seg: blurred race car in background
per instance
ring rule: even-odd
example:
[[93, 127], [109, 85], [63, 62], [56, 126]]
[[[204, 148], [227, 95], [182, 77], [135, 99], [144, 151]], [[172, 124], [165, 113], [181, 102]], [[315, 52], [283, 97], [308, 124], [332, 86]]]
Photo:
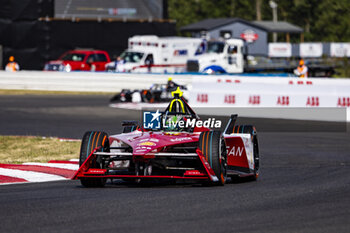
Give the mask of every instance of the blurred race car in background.
[[72, 179], [80, 179], [82, 185], [86, 187], [101, 187], [105, 185], [107, 179], [120, 179], [134, 183], [141, 183], [146, 180], [160, 181], [183, 180], [215, 185], [224, 185], [228, 177], [250, 177], [255, 181], [259, 176], [259, 153], [257, 133], [253, 125], [235, 125], [237, 115], [231, 115], [224, 131], [215, 131], [198, 123], [202, 121], [181, 96], [181, 92], [179, 89], [173, 93], [173, 98], [164, 112], [157, 111], [153, 112], [143, 112], [144, 119], [141, 127], [136, 121], [123, 121], [124, 128], [123, 133], [109, 136], [105, 132], [95, 131], [89, 131], [83, 136], [79, 161], [80, 167]]
[[134, 102], [139, 103], [137, 102], [154, 103], [164, 103], [169, 102], [172, 98], [171, 92], [176, 90], [178, 86], [184, 93], [184, 97], [187, 101], [188, 97], [187, 87], [183, 85], [176, 84], [170, 77], [167, 84], [154, 84], [148, 89], [138, 90], [122, 89], [122, 91], [111, 98], [110, 102], [114, 103], [129, 102]]

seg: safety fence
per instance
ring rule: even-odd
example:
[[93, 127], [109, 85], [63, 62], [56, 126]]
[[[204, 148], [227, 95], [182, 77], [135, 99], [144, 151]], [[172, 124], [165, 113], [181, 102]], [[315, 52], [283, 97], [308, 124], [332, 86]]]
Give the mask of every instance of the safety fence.
[[350, 108], [350, 79], [335, 79], [313, 78], [306, 79], [286, 78], [237, 77], [219, 76], [213, 76], [204, 78], [194, 77], [192, 81], [192, 88], [190, 94], [190, 103], [197, 107], [214, 107], [218, 109], [216, 112], [221, 115], [226, 115], [231, 112], [239, 113], [242, 116], [254, 117], [258, 116], [266, 118], [280, 118], [305, 120], [350, 121], [350, 118], [347, 113]]
[[210, 106], [215, 106], [224, 107], [228, 106], [243, 107], [350, 107], [350, 79], [334, 79], [312, 78], [307, 79], [285, 78], [274, 78], [234, 77], [217, 76], [204, 78], [198, 77], [192, 79], [192, 89], [190, 93], [190, 100], [192, 104]]

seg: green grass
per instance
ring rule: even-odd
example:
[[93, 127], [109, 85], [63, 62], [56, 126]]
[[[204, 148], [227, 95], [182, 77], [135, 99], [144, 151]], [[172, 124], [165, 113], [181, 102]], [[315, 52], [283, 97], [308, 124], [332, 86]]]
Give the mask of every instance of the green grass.
[[63, 141], [57, 138], [30, 137], [18, 136], [0, 136], [0, 163], [13, 163], [36, 162], [47, 162], [50, 160], [67, 160], [79, 157], [80, 146], [81, 142], [79, 141]]

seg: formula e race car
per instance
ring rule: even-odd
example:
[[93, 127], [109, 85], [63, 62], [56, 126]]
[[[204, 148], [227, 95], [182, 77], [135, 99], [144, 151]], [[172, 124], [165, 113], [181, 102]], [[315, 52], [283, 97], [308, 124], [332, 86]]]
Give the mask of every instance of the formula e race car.
[[115, 103], [131, 102], [160, 103], [164, 103], [169, 102], [172, 98], [171, 93], [177, 89], [179, 86], [181, 90], [185, 92], [185, 97], [187, 97], [187, 87], [183, 85], [180, 85], [174, 82], [169, 77], [168, 84], [153, 84], [149, 89], [137, 90], [124, 89], [119, 93], [113, 96], [110, 100], [110, 102]]
[[85, 133], [82, 140], [80, 156], [80, 167], [72, 179], [80, 179], [82, 185], [86, 187], [101, 187], [105, 185], [107, 179], [120, 179], [135, 183], [141, 183], [147, 180], [187, 180], [216, 185], [224, 185], [228, 177], [250, 177], [255, 180], [259, 174], [259, 153], [257, 131], [253, 125], [235, 125], [237, 115], [231, 115], [224, 132], [212, 130], [204, 126], [209, 122], [211, 128], [214, 124], [211, 118], [204, 123], [181, 96], [182, 92], [178, 89], [172, 93], [174, 97], [164, 112], [143, 112], [144, 119], [141, 127], [136, 121], [123, 121], [124, 133], [108, 136], [105, 132], [91, 131]]

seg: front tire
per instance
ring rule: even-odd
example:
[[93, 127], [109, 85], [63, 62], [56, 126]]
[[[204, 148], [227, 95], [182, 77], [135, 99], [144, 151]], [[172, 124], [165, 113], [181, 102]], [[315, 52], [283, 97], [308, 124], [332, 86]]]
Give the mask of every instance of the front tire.
[[[89, 131], [84, 134], [82, 141], [80, 153], [79, 166], [81, 166], [85, 161], [88, 157], [95, 149], [100, 147], [102, 152], [109, 152], [109, 141], [108, 134], [104, 132], [96, 131]], [[86, 187], [102, 187], [106, 184], [106, 179], [104, 178], [81, 178], [80, 180], [82, 185]], [[90, 168], [104, 168], [104, 164], [102, 160], [101, 160], [99, 156], [98, 159], [93, 160], [90, 166]]]
[[203, 155], [206, 159], [212, 168], [215, 174], [219, 180], [213, 184], [224, 185], [227, 177], [226, 167], [227, 169], [227, 158], [226, 145], [223, 137], [222, 136], [220, 131], [207, 131], [201, 133], [199, 139], [199, 148], [202, 152]]

